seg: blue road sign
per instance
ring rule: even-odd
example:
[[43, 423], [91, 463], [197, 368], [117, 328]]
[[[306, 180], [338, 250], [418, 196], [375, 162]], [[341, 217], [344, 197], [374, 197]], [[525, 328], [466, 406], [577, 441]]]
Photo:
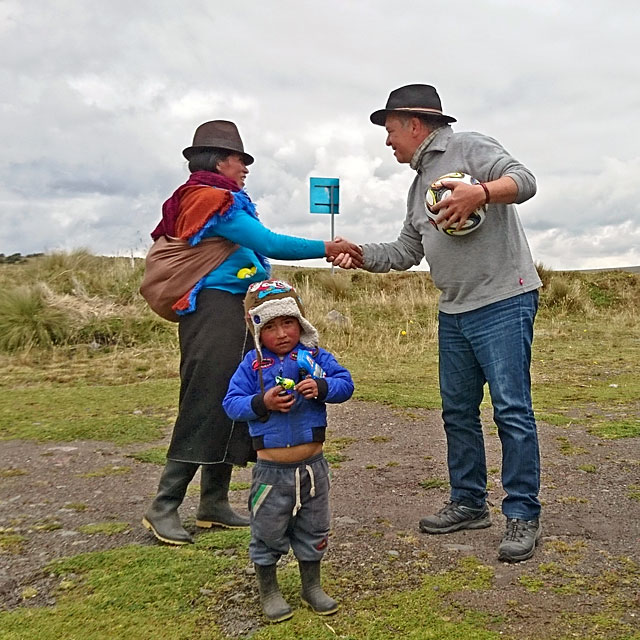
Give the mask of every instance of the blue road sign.
[[339, 178], [318, 178], [312, 177], [310, 180], [310, 213], [329, 214], [339, 214]]

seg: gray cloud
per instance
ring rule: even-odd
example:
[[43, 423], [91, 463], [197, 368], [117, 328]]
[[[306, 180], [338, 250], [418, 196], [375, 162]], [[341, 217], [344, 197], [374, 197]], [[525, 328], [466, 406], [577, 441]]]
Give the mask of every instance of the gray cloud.
[[106, 254], [144, 253], [163, 201], [188, 176], [181, 150], [189, 145], [196, 124], [215, 117], [237, 121], [247, 149], [256, 157], [247, 186], [266, 223], [279, 232], [325, 238], [329, 231], [329, 219], [308, 214], [308, 177], [333, 176], [341, 178], [341, 211], [335, 230], [360, 242], [394, 239], [401, 225], [411, 170], [396, 163], [384, 143], [384, 130], [369, 123], [368, 114], [383, 105], [391, 88], [416, 81], [436, 84], [446, 110], [458, 118], [458, 130], [478, 130], [495, 137], [538, 176], [539, 194], [519, 208], [535, 258], [554, 268], [640, 264], [640, 185], [636, 179], [640, 163], [635, 125], [640, 108], [635, 42], [640, 20], [634, 2], [623, 0], [614, 7], [572, 0], [519, 3], [505, 0], [461, 1], [454, 7], [442, 1], [395, 10], [381, 0], [319, 3], [278, 0], [248, 5], [221, 5], [198, 0], [177, 6], [168, 0], [90, 4], [69, 0], [20, 2], [7, 0], [0, 4], [0, 133], [3, 143], [0, 159], [0, 253], [30, 252], [82, 246]]

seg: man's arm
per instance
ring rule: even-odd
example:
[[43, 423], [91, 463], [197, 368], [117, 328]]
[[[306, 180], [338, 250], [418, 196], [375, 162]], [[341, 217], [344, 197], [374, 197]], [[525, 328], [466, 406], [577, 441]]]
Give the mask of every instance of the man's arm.
[[443, 185], [451, 189], [451, 195], [433, 207], [433, 211], [440, 213], [437, 223], [447, 220], [447, 227], [455, 226], [460, 230], [470, 214], [480, 206], [494, 204], [519, 204], [529, 199], [535, 194], [537, 186], [532, 172], [510, 155], [495, 139], [476, 133], [469, 133], [466, 138], [464, 154], [469, 160], [470, 174], [485, 185], [470, 185], [460, 182], [451, 182], [443, 181]]
[[[466, 136], [464, 154], [469, 160], [471, 175], [488, 186], [492, 202], [507, 204], [521, 204], [535, 195], [536, 191], [536, 183], [534, 175], [530, 170], [517, 160], [496, 140], [488, 136], [471, 132]], [[510, 178], [516, 186], [516, 192], [511, 191], [512, 187], [503, 178]]]
[[372, 272], [387, 272], [391, 270], [406, 270], [419, 264], [424, 256], [424, 252], [421, 235], [416, 231], [409, 221], [405, 220], [403, 227], [396, 241], [384, 243], [371, 243], [362, 245], [364, 258], [363, 269]]

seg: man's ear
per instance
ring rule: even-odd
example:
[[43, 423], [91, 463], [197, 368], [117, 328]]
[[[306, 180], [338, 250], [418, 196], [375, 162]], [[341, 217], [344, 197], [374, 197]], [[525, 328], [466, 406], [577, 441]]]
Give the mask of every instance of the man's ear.
[[431, 131], [424, 121], [416, 117], [412, 117], [410, 120], [410, 127], [412, 134], [416, 137], [420, 137], [425, 138]]

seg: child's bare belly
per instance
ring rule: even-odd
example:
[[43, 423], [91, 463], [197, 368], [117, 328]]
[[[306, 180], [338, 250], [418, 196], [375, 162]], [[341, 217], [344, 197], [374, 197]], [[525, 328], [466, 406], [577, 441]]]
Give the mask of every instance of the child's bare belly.
[[295, 463], [309, 458], [321, 452], [323, 448], [323, 443], [319, 442], [312, 442], [289, 447], [261, 449], [257, 451], [257, 457], [264, 460], [282, 463]]

